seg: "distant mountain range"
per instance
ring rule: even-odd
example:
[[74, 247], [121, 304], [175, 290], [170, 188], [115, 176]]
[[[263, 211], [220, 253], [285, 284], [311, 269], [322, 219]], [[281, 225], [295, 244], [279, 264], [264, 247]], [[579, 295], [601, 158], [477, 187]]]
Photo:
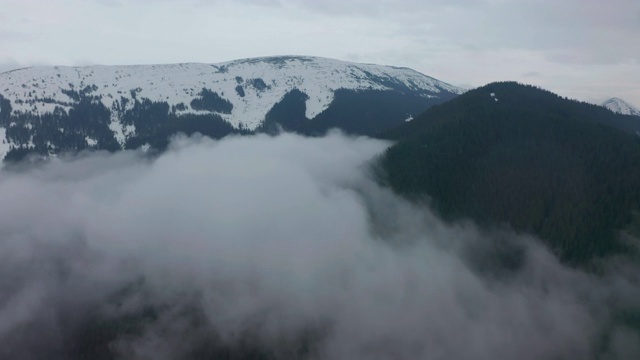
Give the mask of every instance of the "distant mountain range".
[[632, 105], [619, 98], [613, 97], [603, 102], [601, 105], [605, 107], [614, 112], [625, 115], [629, 115], [640, 116], [640, 110]]
[[148, 147], [163, 151], [173, 133], [198, 133], [218, 139], [229, 134], [247, 134], [285, 130], [308, 135], [321, 134], [331, 128], [339, 128], [348, 133], [381, 137], [397, 141], [381, 159], [381, 167], [391, 188], [412, 198], [426, 195], [445, 219], [471, 218], [482, 224], [506, 224], [518, 231], [529, 232], [541, 237], [566, 260], [575, 263], [619, 250], [614, 233], [635, 221], [634, 211], [640, 210], [640, 116], [633, 116], [633, 107], [616, 98], [606, 102], [605, 107], [566, 99], [539, 88], [509, 82], [497, 83], [466, 91], [406, 68], [351, 63], [316, 57], [287, 56], [239, 60], [220, 64], [191, 64], [136, 66], [33, 67], [0, 74], [0, 155], [10, 162], [32, 155], [45, 158], [62, 152], [92, 149], [115, 151], [125, 148]]
[[335, 126], [351, 133], [371, 135], [393, 127], [420, 113], [432, 105], [446, 101], [460, 94], [463, 90], [407, 68], [353, 63], [318, 57], [282, 56], [239, 60], [216, 64], [191, 63], [168, 65], [133, 66], [41, 67], [26, 68], [0, 74], [0, 157], [19, 158], [30, 152], [47, 155], [87, 148], [113, 150], [143, 146], [161, 147], [166, 144], [166, 138], [176, 132], [199, 132], [214, 137], [235, 133], [274, 130], [280, 128], [306, 133], [321, 133]]

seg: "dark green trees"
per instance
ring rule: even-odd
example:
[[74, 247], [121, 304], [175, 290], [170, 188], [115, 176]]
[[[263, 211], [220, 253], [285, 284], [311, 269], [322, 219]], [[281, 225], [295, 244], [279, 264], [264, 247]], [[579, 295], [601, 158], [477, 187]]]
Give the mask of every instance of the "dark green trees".
[[474, 90], [440, 106], [433, 107], [413, 122], [390, 132], [386, 136], [402, 141], [389, 149], [381, 161], [389, 184], [398, 191], [409, 196], [425, 195], [430, 197], [435, 208], [447, 219], [470, 217], [482, 224], [506, 224], [519, 231], [536, 234], [567, 261], [578, 263], [619, 250], [623, 247], [617, 240], [617, 231], [629, 224], [631, 211], [640, 208], [640, 142], [638, 137], [603, 124], [616, 115], [598, 107], [561, 98], [554, 94], [533, 87], [510, 83], [496, 83]]

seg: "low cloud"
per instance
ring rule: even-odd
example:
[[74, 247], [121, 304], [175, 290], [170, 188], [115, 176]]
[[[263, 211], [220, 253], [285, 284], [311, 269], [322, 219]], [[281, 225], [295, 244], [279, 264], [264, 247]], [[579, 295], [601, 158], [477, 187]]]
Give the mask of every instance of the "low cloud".
[[544, 76], [542, 74], [542, 73], [535, 71], [531, 71], [522, 74], [523, 77], [532, 78], [536, 78]]
[[445, 224], [423, 206], [408, 203], [372, 180], [371, 161], [389, 145], [385, 142], [334, 133], [322, 138], [308, 139], [293, 135], [241, 137], [214, 141], [199, 137], [175, 139], [169, 151], [155, 159], [134, 151], [88, 154], [27, 168], [4, 168], [0, 173], [0, 275], [0, 359], [73, 359], [77, 358], [162, 359], [241, 358], [245, 357], [331, 359], [502, 359], [581, 358], [634, 359], [639, 356], [638, 335], [616, 314], [637, 308], [640, 294], [636, 267], [618, 259], [616, 268], [598, 277], [565, 267], [534, 239], [500, 230], [480, 231], [471, 223]]

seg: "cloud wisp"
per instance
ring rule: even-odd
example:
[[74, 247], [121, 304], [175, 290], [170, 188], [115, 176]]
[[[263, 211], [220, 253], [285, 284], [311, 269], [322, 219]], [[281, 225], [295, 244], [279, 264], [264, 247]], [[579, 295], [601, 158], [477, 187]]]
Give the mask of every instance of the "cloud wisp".
[[25, 169], [3, 169], [0, 177], [0, 259], [0, 359], [65, 359], [86, 358], [123, 359], [282, 358], [335, 359], [490, 359], [591, 358], [630, 359], [639, 356], [638, 335], [616, 318], [616, 312], [636, 308], [640, 289], [637, 279], [619, 273], [598, 277], [564, 267], [534, 239], [502, 231], [482, 232], [469, 223], [444, 224], [425, 207], [408, 203], [372, 180], [368, 162], [389, 145], [384, 142], [332, 133], [323, 138], [307, 139], [293, 135], [241, 137], [214, 141], [199, 137], [174, 139], [170, 151], [152, 159], [137, 151], [86, 155]]

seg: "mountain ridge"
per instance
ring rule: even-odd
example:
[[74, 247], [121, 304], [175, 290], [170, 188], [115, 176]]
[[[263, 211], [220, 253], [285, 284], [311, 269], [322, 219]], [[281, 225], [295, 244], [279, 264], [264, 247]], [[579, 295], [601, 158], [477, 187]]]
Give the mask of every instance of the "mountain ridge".
[[633, 116], [616, 114], [599, 106], [568, 99], [534, 86], [500, 81], [472, 90], [450, 101], [430, 108], [415, 119], [384, 134], [383, 138], [397, 141], [381, 159], [381, 178], [393, 189], [411, 199], [426, 197], [441, 216], [449, 220], [470, 218], [484, 226], [506, 225], [517, 231], [538, 236], [565, 261], [574, 264], [585, 264], [596, 258], [627, 251], [625, 243], [619, 240], [619, 232], [640, 224], [635, 215], [640, 209], [640, 141], [637, 134], [639, 124]]
[[409, 136], [417, 135], [424, 123], [428, 123], [434, 121], [439, 122], [441, 118], [449, 117], [453, 114], [447, 114], [448, 109], [454, 108], [458, 111], [466, 114], [481, 115], [489, 111], [498, 110], [502, 112], [535, 113], [544, 114], [543, 109], [532, 107], [526, 101], [522, 101], [522, 94], [513, 94], [508, 91], [521, 91], [525, 89], [536, 90], [536, 96], [551, 102], [556, 106], [556, 102], [561, 101], [567, 108], [562, 115], [570, 114], [575, 119], [600, 124], [618, 129], [630, 134], [640, 135], [640, 122], [638, 117], [613, 112], [601, 106], [560, 96], [550, 91], [531, 85], [527, 85], [512, 81], [494, 82], [468, 91], [464, 95], [484, 93], [478, 96], [484, 100], [480, 102], [468, 103], [464, 97], [458, 97], [451, 102], [460, 103], [461, 107], [452, 107], [450, 103], [439, 104], [426, 110], [423, 114], [415, 117], [412, 121], [380, 134], [379, 137], [396, 140]]
[[[38, 66], [14, 70], [0, 74], [0, 135], [5, 135], [0, 152], [4, 154], [14, 149], [26, 152], [32, 149], [44, 155], [60, 151], [87, 148], [106, 149], [129, 148], [151, 142], [155, 137], [169, 135], [173, 131], [180, 131], [182, 125], [175, 120], [187, 119], [198, 124], [187, 128], [197, 131], [204, 125], [224, 130], [204, 134], [217, 137], [236, 132], [259, 130], [276, 104], [283, 102], [304, 110], [297, 121], [301, 124], [314, 119], [310, 132], [322, 132], [331, 127], [345, 128], [357, 134], [370, 134], [395, 125], [433, 105], [462, 94], [462, 89], [407, 68], [369, 64], [362, 64], [320, 57], [302, 56], [274, 56], [243, 59], [214, 64], [192, 63], [145, 65]], [[356, 126], [349, 127], [350, 118], [366, 106], [375, 109]], [[289, 120], [270, 116], [270, 124], [277, 126]], [[292, 100], [286, 96], [296, 90], [306, 95]], [[387, 101], [383, 108], [378, 98], [381, 93]], [[332, 109], [333, 103], [340, 103], [340, 110]], [[359, 105], [357, 111], [345, 102]]]
[[[33, 105], [41, 105], [34, 111], [40, 114], [53, 110], [54, 105], [65, 106], [70, 97], [55, 93], [60, 89], [78, 90], [94, 84], [99, 87], [90, 92], [96, 95], [113, 96], [109, 99], [101, 99], [109, 109], [117, 97], [133, 98], [129, 93], [133, 89], [136, 95], [153, 101], [166, 99], [167, 92], [173, 92], [169, 105], [176, 105], [183, 101], [188, 109], [189, 103], [203, 87], [211, 89], [213, 84], [224, 83], [213, 90], [224, 93], [236, 108], [240, 107], [242, 112], [223, 117], [236, 127], [242, 122], [250, 129], [257, 128], [272, 105], [282, 98], [288, 89], [298, 88], [317, 101], [308, 101], [306, 116], [311, 119], [325, 109], [333, 98], [331, 92], [340, 89], [363, 90], [389, 90], [393, 86], [404, 86], [428, 96], [443, 90], [459, 94], [464, 90], [408, 68], [370, 64], [362, 64], [320, 57], [298, 56], [276, 56], [242, 59], [219, 63], [187, 63], [144, 65], [41, 66], [37, 66], [14, 70], [0, 74], [0, 94], [12, 101], [13, 112], [33, 111]], [[261, 102], [251, 102], [250, 107], [258, 109], [252, 112], [242, 105], [248, 101], [241, 99], [250, 95], [251, 89], [256, 90], [252, 95]], [[281, 89], [271, 98], [264, 98], [264, 89], [277, 86]], [[28, 95], [37, 96], [39, 100], [15, 102]], [[243, 86], [246, 95], [235, 94], [238, 85]], [[319, 94], [308, 94], [317, 88]], [[374, 80], [387, 80], [385, 84]], [[254, 79], [263, 79], [255, 84]], [[191, 108], [187, 112], [195, 113]]]

